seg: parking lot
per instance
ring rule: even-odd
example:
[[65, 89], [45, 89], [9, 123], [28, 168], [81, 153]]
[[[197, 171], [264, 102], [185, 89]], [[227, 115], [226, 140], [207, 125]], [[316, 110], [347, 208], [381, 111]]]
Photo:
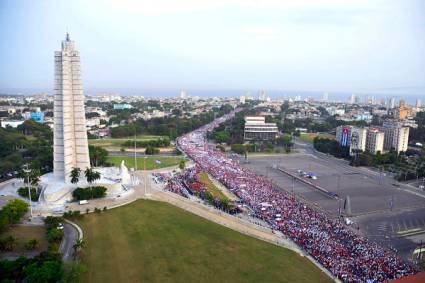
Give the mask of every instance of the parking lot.
[[[354, 227], [359, 228], [368, 238], [383, 245], [397, 249], [402, 256], [408, 258], [412, 251], [422, 240], [425, 244], [425, 195], [418, 191], [410, 191], [399, 185], [390, 177], [383, 173], [370, 171], [364, 168], [355, 168], [348, 165], [345, 161], [337, 160], [333, 157], [304, 153], [286, 155], [272, 156], [252, 156], [244, 165], [272, 181], [282, 189], [295, 194], [337, 218], [339, 209], [343, 207], [344, 200], [349, 196], [351, 209], [350, 219], [354, 221]], [[313, 173], [317, 176], [316, 180], [307, 177], [303, 177], [310, 182], [338, 195], [336, 199], [308, 185], [296, 180], [292, 177], [276, 169], [281, 168], [299, 177], [299, 170], [309, 173]], [[401, 236], [397, 233], [413, 229], [424, 229], [423, 233], [407, 237]], [[244, 159], [240, 159], [240, 163], [244, 163]]]

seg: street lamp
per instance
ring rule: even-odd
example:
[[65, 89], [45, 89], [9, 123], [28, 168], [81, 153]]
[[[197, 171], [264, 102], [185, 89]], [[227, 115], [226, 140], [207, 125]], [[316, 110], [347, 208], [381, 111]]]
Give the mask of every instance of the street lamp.
[[26, 174], [26, 176], [24, 178], [26, 177], [27, 179], [28, 188], [28, 192], [30, 208], [30, 220], [32, 219], [33, 215], [32, 208], [31, 191], [30, 183], [29, 174], [31, 171], [32, 170], [27, 167], [29, 167], [28, 164], [25, 164], [23, 170]]
[[146, 193], [147, 187], [147, 182], [146, 167], [146, 160], [147, 156], [144, 156], [144, 180], [145, 178], [144, 183], [144, 190], [145, 198], [147, 193], [147, 191]]

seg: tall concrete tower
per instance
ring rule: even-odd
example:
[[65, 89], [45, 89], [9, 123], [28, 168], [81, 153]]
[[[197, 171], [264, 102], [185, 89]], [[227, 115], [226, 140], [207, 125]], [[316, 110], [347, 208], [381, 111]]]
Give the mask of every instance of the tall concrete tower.
[[74, 42], [70, 40], [69, 34], [67, 34], [65, 39], [62, 43], [62, 51], [55, 51], [55, 73], [54, 96], [54, 176], [69, 181], [69, 174], [74, 167], [83, 170], [90, 166], [84, 104], [84, 97], [81, 80], [79, 51], [75, 50]]

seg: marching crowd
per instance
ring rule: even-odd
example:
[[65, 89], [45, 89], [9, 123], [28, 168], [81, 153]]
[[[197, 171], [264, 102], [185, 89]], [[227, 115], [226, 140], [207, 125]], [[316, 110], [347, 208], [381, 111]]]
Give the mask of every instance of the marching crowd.
[[[383, 282], [415, 273], [414, 269], [400, 259], [391, 251], [386, 250], [362, 237], [357, 235], [343, 225], [331, 219], [323, 213], [314, 210], [285, 192], [276, 189], [273, 184], [240, 165], [220, 152], [208, 146], [206, 139], [206, 133], [216, 127], [224, 121], [233, 117], [236, 112], [232, 112], [198, 129], [179, 138], [177, 142], [180, 149], [193, 159], [200, 167], [222, 183], [255, 212], [256, 216], [268, 222], [275, 230], [279, 230], [294, 241], [304, 250], [319, 262], [335, 276], [345, 282]], [[187, 193], [180, 180], [171, 180], [169, 186], [170, 190], [183, 194]], [[184, 173], [178, 178], [186, 178]]]

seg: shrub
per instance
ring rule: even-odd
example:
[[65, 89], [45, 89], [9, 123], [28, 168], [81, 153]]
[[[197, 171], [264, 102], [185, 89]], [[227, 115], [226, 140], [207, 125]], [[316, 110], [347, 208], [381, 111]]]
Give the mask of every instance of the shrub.
[[[29, 198], [29, 192], [28, 194], [29, 188], [27, 187], [20, 187], [17, 191], [20, 196], [25, 198]], [[31, 201], [38, 201], [39, 195], [39, 194], [36, 188], [30, 188], [31, 197]]]
[[78, 188], [73, 191], [73, 196], [74, 200], [78, 201], [81, 200], [86, 200], [96, 198], [101, 198], [106, 196], [106, 194], [107, 188], [106, 188], [102, 186], [91, 186], [93, 187], [82, 188]]
[[32, 239], [28, 240], [25, 244], [25, 249], [29, 250], [33, 250], [37, 248], [39, 244], [38, 240], [36, 239]]
[[47, 235], [47, 239], [49, 243], [57, 243], [61, 241], [64, 235], [63, 231], [58, 229], [49, 229]]
[[232, 145], [231, 146], [231, 150], [236, 153], [240, 154], [244, 154], [246, 150], [246, 147], [242, 144], [234, 144]]
[[104, 205], [103, 211], [106, 211], [107, 209], [106, 205], [105, 207]]
[[101, 209], [100, 209], [96, 207], [94, 209], [95, 214], [96, 213], [101, 213]]
[[145, 154], [150, 155], [158, 154], [160, 152], [158, 148], [152, 146], [148, 146], [147, 148], [146, 146], [145, 153]]
[[11, 251], [15, 248], [16, 244], [16, 239], [12, 236], [7, 236], [7, 237], [0, 239], [0, 250], [7, 251]]

